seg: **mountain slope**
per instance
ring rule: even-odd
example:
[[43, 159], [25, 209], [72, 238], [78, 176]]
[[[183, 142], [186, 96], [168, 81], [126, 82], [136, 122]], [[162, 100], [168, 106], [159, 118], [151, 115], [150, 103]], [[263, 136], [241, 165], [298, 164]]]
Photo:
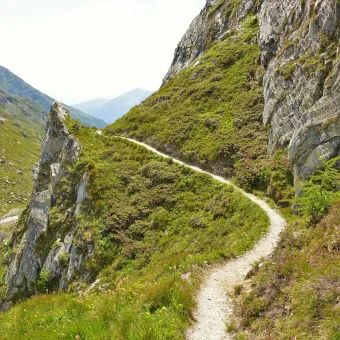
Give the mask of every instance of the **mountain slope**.
[[[51, 106], [55, 101], [54, 99], [50, 97], [38, 90], [34, 88], [23, 80], [7, 69], [1, 66], [0, 67], [0, 89], [7, 92], [11, 95], [28, 99], [32, 101], [41, 107], [45, 111], [46, 117]], [[95, 126], [101, 128], [106, 125], [104, 122], [85, 113], [71, 107], [68, 107], [73, 117], [78, 120], [82, 123], [89, 126]]]
[[261, 187], [266, 180], [265, 173], [270, 161], [267, 152], [267, 134], [262, 124], [263, 98], [261, 80], [261, 66], [256, 63], [261, 53], [256, 40], [258, 29], [258, 22], [256, 16], [250, 15], [231, 36], [226, 35], [219, 43], [214, 45], [202, 55], [197, 63], [183, 70], [163, 85], [160, 90], [107, 129], [113, 134], [124, 134], [148, 143], [161, 150], [179, 157], [186, 161], [197, 164], [228, 177], [234, 177], [246, 188]]
[[[252, 139], [257, 144], [258, 136], [253, 135], [260, 133], [268, 138], [268, 146], [272, 156], [278, 151], [288, 153], [293, 170], [296, 184], [306, 179], [326, 161], [340, 154], [340, 109], [339, 86], [340, 82], [339, 41], [340, 32], [339, 28], [340, 6], [338, 1], [308, 1], [292, 0], [285, 6], [279, 1], [230, 0], [208, 1], [204, 9], [194, 21], [178, 46], [173, 63], [160, 90], [142, 105], [131, 111], [122, 119], [112, 126], [113, 133], [125, 133], [178, 154], [184, 159], [202, 164], [207, 160], [208, 166], [217, 168], [221, 173], [225, 167], [227, 175], [237, 175], [239, 169], [249, 168], [248, 163], [257, 164], [247, 159], [258, 158], [264, 141], [263, 137], [256, 153], [250, 146], [243, 145]], [[240, 24], [250, 12], [258, 17], [258, 27], [254, 27], [248, 42], [240, 37]], [[256, 45], [258, 56], [253, 54], [254, 63], [246, 60]], [[262, 97], [247, 97], [256, 86]], [[256, 169], [257, 181], [267, 175], [260, 169]], [[258, 128], [248, 128], [251, 121], [258, 123]], [[243, 59], [248, 67], [238, 68]], [[240, 99], [235, 101], [233, 94]], [[236, 41], [243, 42], [239, 46]], [[266, 128], [261, 127], [263, 121]]]
[[77, 108], [92, 115], [105, 121], [108, 123], [112, 123], [129, 111], [133, 106], [140, 104], [144, 100], [151, 95], [152, 92], [138, 88], [125, 93], [118, 97], [113, 99], [98, 99], [74, 105]]
[[[248, 281], [238, 286], [236, 297], [236, 320], [229, 327], [232, 332], [237, 332], [240, 338], [249, 338], [255, 334], [257, 339], [289, 339], [293, 338], [308, 339], [338, 339], [340, 334], [339, 324], [340, 318], [339, 302], [340, 284], [340, 275], [339, 271], [340, 261], [339, 253], [340, 231], [340, 202], [339, 197], [337, 203], [333, 204], [320, 221], [314, 223], [305, 217], [293, 217], [282, 237], [282, 240], [272, 259], [255, 268], [248, 277]], [[337, 182], [340, 183], [340, 175]]]
[[[226, 302], [225, 295], [226, 290], [232, 290], [234, 286], [243, 280], [247, 273], [251, 270], [254, 263], [264, 258], [270, 256], [279, 242], [280, 234], [285, 228], [285, 221], [279, 213], [273, 209], [264, 201], [235, 187], [240, 192], [246, 197], [259, 206], [268, 216], [270, 223], [269, 232], [248, 252], [239, 257], [224, 264], [211, 268], [203, 282], [197, 297], [197, 309], [194, 314], [195, 324], [187, 331], [187, 339], [191, 340], [201, 339], [212, 340], [226, 338], [225, 325], [230, 318], [229, 311], [233, 308], [230, 297]], [[219, 176], [209, 173], [197, 167], [188, 165], [174, 158], [174, 162], [187, 167], [197, 172], [207, 174], [219, 182], [233, 186], [231, 182]], [[143, 143], [128, 138], [128, 140], [147, 149], [163, 157], [168, 158], [170, 157]]]
[[240, 0], [207, 0], [206, 4], [198, 16], [192, 22], [188, 30], [187, 30], [176, 48], [171, 66], [164, 78], [164, 84], [180, 72], [186, 68], [193, 65], [202, 54], [208, 50], [226, 34], [232, 33], [232, 31], [238, 28], [240, 23], [244, 20], [249, 13], [257, 10], [259, 6], [259, 1], [250, 0], [246, 1]]
[[0, 217], [11, 209], [23, 207], [27, 204], [32, 188], [32, 171], [33, 165], [39, 160], [40, 146], [44, 130], [44, 122], [46, 118], [45, 112], [41, 107], [29, 100], [13, 96], [1, 90], [0, 91], [0, 176], [1, 180], [0, 191]]
[[[254, 266], [248, 276], [250, 280], [235, 287], [235, 295], [241, 295], [241, 301], [236, 304], [237, 321], [227, 326], [229, 331], [238, 333], [240, 339], [284, 339], [296, 337], [311, 339], [320, 338], [335, 339], [339, 338], [338, 275], [339, 215], [337, 210], [339, 197], [340, 166], [338, 158], [340, 151], [340, 101], [339, 24], [340, 6], [338, 1], [308, 1], [292, 0], [285, 2], [272, 0], [256, 1], [208, 1], [204, 9], [194, 21], [177, 48], [174, 60], [161, 89], [142, 104], [132, 110], [124, 117], [108, 128], [109, 133], [131, 136], [186, 160], [232, 177], [248, 189], [263, 191], [281, 204], [282, 210], [292, 221], [287, 232], [283, 236], [274, 257]], [[254, 27], [249, 41], [242, 39], [246, 27], [242, 21], [249, 11], [258, 17], [258, 27]], [[258, 57], [246, 60], [254, 46], [260, 47]], [[302, 198], [295, 200], [292, 194], [293, 175], [297, 191]], [[258, 97], [247, 95], [252, 87], [262, 93]], [[328, 159], [334, 165], [331, 172], [319, 173], [324, 167], [329, 168]], [[235, 72], [243, 59], [247, 65]], [[292, 212], [298, 213], [299, 217], [291, 216]], [[317, 223], [324, 214], [323, 222]], [[247, 48], [246, 53], [242, 53], [242, 48]], [[224, 142], [228, 147], [222, 148]]]
[[54, 99], [48, 96], [36, 89], [31, 86], [23, 80], [7, 69], [1, 66], [0, 67], [0, 88], [9, 93], [15, 96], [26, 98], [36, 103], [48, 112], [51, 106], [54, 101]]
[[0, 89], [0, 104], [3, 110], [7, 111], [8, 114], [15, 119], [19, 120], [23, 120], [27, 122], [31, 122], [33, 124], [37, 124], [44, 125], [47, 119], [47, 115], [45, 110], [41, 106], [30, 100], [22, 97], [14, 96], [9, 93], [5, 91]]

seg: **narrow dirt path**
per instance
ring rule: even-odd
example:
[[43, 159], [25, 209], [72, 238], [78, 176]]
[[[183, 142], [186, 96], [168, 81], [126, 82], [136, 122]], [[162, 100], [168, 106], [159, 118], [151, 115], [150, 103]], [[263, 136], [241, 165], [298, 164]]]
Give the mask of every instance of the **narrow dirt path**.
[[266, 213], [270, 220], [270, 226], [267, 235], [251, 250], [236, 259], [219, 266], [215, 266], [207, 273], [197, 297], [197, 309], [194, 314], [195, 321], [194, 325], [187, 331], [187, 340], [209, 340], [232, 339], [231, 335], [227, 334], [225, 329], [233, 311], [233, 306], [231, 298], [226, 294], [237, 284], [242, 283], [247, 273], [251, 270], [253, 263], [271, 255], [277, 245], [281, 231], [284, 229], [286, 221], [264, 201], [251, 194], [247, 193], [222, 177], [207, 172], [195, 166], [189, 165], [179, 160], [173, 158], [143, 143], [127, 138], [123, 138], [133, 143], [137, 144], [162, 157], [167, 158], [171, 158], [174, 162], [187, 167], [197, 172], [208, 175], [218, 181], [232, 186], [262, 208]]
[[11, 216], [1, 219], [0, 220], [0, 225], [3, 225], [8, 223], [15, 222], [19, 219], [19, 216], [17, 215], [15, 216]]

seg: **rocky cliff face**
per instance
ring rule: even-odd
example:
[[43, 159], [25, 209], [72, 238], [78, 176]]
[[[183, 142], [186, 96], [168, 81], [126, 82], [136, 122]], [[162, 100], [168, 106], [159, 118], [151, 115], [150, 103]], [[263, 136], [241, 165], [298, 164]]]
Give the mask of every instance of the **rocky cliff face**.
[[207, 0], [206, 5], [200, 14], [193, 22], [176, 49], [174, 60], [164, 80], [166, 82], [183, 69], [197, 62], [198, 58], [212, 43], [217, 41], [230, 31], [237, 28], [240, 22], [251, 11], [258, 13], [260, 26], [259, 43], [262, 50], [261, 62], [265, 70], [263, 81], [265, 105], [263, 120], [269, 131], [269, 149], [272, 154], [276, 149], [288, 147], [290, 160], [293, 166], [296, 181], [306, 179], [325, 161], [339, 154], [340, 133], [339, 62], [339, 2], [335, 0], [290, 0], [286, 1], [276, 0], [253, 1], [249, 0], [233, 1], [221, 1]]
[[313, 1], [290, 0], [285, 2], [268, 0], [263, 2], [259, 15], [260, 21], [260, 43], [262, 50], [262, 63], [266, 70], [263, 83], [264, 87], [265, 107], [263, 117], [265, 125], [269, 128], [270, 139], [269, 146], [271, 152], [280, 147], [288, 146], [290, 159], [294, 167], [295, 179], [307, 179], [323, 162], [339, 154], [340, 138], [340, 116], [339, 33], [340, 7], [339, 2], [335, 0]]
[[216, 41], [220, 40], [227, 32], [237, 28], [241, 22], [250, 11], [256, 11], [258, 6], [256, 0], [244, 0], [238, 3], [233, 0], [207, 0], [206, 5], [198, 16], [194, 19], [189, 28], [181, 40], [175, 52], [174, 59], [170, 68], [163, 81], [164, 82], [168, 81], [175, 75], [187, 67], [198, 61], [198, 58]]
[[[18, 229], [14, 233], [11, 242], [14, 251], [6, 278], [7, 284], [7, 297], [1, 308], [8, 308], [8, 301], [12, 301], [22, 296], [28, 296], [37, 292], [37, 281], [42, 280], [53, 282], [54, 288], [64, 289], [81, 261], [72, 242], [76, 228], [76, 224], [67, 228], [63, 226], [61, 221], [56, 230], [51, 231], [51, 217], [50, 212], [57, 203], [57, 199], [61, 199], [61, 185], [63, 178], [68, 175], [69, 166], [75, 163], [79, 157], [80, 148], [76, 140], [69, 132], [64, 122], [68, 113], [62, 105], [55, 103], [50, 113], [45, 139], [43, 143], [41, 158], [38, 166], [34, 172], [34, 187], [29, 207], [22, 217]], [[66, 193], [68, 197], [74, 197], [73, 205], [69, 205], [66, 214], [68, 218], [79, 213], [80, 206], [86, 196], [87, 177], [86, 173], [80, 180], [77, 188], [72, 188]]]

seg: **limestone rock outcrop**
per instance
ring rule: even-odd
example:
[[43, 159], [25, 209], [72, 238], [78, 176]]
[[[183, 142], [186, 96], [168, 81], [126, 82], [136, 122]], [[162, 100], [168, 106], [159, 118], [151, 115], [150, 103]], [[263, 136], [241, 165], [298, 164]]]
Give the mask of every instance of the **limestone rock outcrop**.
[[266, 70], [263, 83], [264, 87], [265, 108], [263, 116], [264, 122], [269, 131], [269, 148], [272, 153], [278, 148], [288, 147], [289, 156], [294, 168], [294, 174], [297, 181], [306, 179], [327, 160], [338, 155], [340, 147], [340, 74], [339, 70], [340, 6], [337, 0], [309, 0], [305, 1], [295, 0], [279, 1], [267, 0], [263, 2], [259, 15], [260, 23], [259, 41], [262, 51], [262, 63]]
[[[55, 103], [52, 108], [49, 117], [39, 165], [34, 169], [34, 187], [29, 206], [21, 218], [21, 230], [14, 232], [11, 242], [14, 251], [6, 277], [7, 287], [7, 296], [2, 305], [3, 310], [8, 308], [11, 302], [23, 296], [28, 296], [36, 293], [38, 278], [44, 269], [49, 275], [49, 279], [57, 283], [59, 289], [64, 289], [81, 262], [81, 258], [77, 253], [72, 241], [76, 227], [68, 231], [62, 239], [52, 239], [57, 235], [48, 230], [50, 221], [50, 210], [54, 206], [57, 195], [56, 191], [61, 181], [68, 172], [68, 167], [72, 165], [78, 160], [80, 149], [77, 141], [69, 132], [65, 124], [65, 120], [68, 114], [65, 108], [59, 103]], [[79, 212], [80, 206], [86, 197], [86, 189], [88, 178], [85, 174], [77, 188], [70, 189], [78, 192], [77, 198], [67, 213], [71, 216]], [[42, 241], [46, 235], [53, 240], [49, 249], [49, 243]], [[43, 251], [39, 248], [47, 247]]]

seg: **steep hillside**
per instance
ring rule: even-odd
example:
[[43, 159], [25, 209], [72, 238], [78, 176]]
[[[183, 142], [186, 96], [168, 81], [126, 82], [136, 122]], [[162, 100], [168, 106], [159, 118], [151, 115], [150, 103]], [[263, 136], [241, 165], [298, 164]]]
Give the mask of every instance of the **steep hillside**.
[[34, 88], [13, 73], [9, 70], [1, 66], [0, 67], [0, 88], [14, 96], [21, 97], [29, 99], [37, 104], [47, 111], [51, 108], [51, 104], [54, 100], [50, 97], [46, 95], [38, 90]]
[[92, 115], [93, 116], [101, 119], [108, 123], [112, 123], [121, 117], [129, 111], [133, 106], [140, 104], [144, 100], [151, 95], [152, 92], [145, 90], [137, 88], [112, 99], [98, 99], [74, 105], [77, 108]]
[[[280, 203], [291, 222], [274, 257], [255, 267], [248, 277], [257, 274], [244, 285], [235, 287], [235, 295], [241, 295], [236, 305], [237, 320], [228, 327], [229, 332], [238, 332], [239, 338], [327, 338], [335, 339], [339, 338], [338, 283], [339, 221], [338, 211], [340, 164], [336, 157], [340, 155], [339, 46], [339, 25], [340, 7], [338, 1], [291, 0], [287, 1], [208, 1], [205, 7], [186, 32], [175, 53], [175, 58], [160, 90], [109, 128], [108, 133], [131, 136], [184, 159], [232, 178], [249, 190], [260, 189]], [[293, 176], [299, 198], [295, 201], [292, 194]]]
[[0, 90], [0, 176], [1, 180], [0, 191], [0, 216], [14, 208], [24, 207], [27, 203], [32, 190], [32, 169], [34, 164], [38, 161], [40, 152], [40, 146], [44, 131], [44, 122], [46, 118], [45, 111], [29, 100], [23, 99], [19, 97], [15, 97], [5, 92]]
[[[206, 264], [237, 256], [253, 245], [267, 229], [268, 219], [263, 211], [231, 187], [220, 184], [205, 175], [197, 174], [186, 168], [164, 160], [152, 153], [123, 139], [98, 134], [95, 130], [84, 128], [65, 117], [66, 111], [57, 105], [52, 110], [31, 202], [21, 219], [10, 244], [13, 254], [8, 253], [9, 269], [6, 281], [7, 288], [5, 308], [16, 299], [33, 294], [64, 290], [82, 292], [93, 290], [93, 294], [80, 297], [72, 294], [37, 297], [0, 316], [0, 324], [3, 338], [27, 336], [38, 339], [48, 334], [53, 338], [74, 338], [77, 334], [86, 338], [105, 338], [109, 334], [114, 338], [148, 338], [157, 339], [172, 338], [181, 339], [189, 322], [194, 292], [200, 281], [200, 271]], [[35, 317], [20, 316], [27, 307]], [[62, 334], [53, 336], [56, 321]], [[70, 315], [70, 308], [75, 308], [75, 314]], [[60, 308], [53, 308], [58, 303]]]
[[12, 117], [16, 120], [21, 120], [33, 123], [33, 124], [44, 125], [47, 119], [47, 115], [46, 111], [34, 102], [26, 98], [22, 97], [15, 96], [5, 91], [0, 89], [0, 104], [3, 109]]
[[[240, 173], [244, 169], [254, 177], [256, 181], [271, 181], [256, 160], [266, 158], [265, 141], [268, 135], [268, 145], [272, 156], [279, 150], [287, 151], [293, 168], [296, 183], [307, 178], [327, 160], [339, 155], [340, 136], [339, 67], [339, 3], [335, 0], [314, 2], [310, 1], [291, 0], [285, 5], [280, 1], [209, 1], [200, 14], [193, 22], [177, 48], [174, 60], [161, 89], [141, 105], [133, 110], [111, 127], [112, 133], [123, 133], [149, 142], [194, 163], [203, 164], [229, 176], [246, 177]], [[253, 13], [258, 19], [258, 27], [255, 18], [249, 27]], [[266, 127], [262, 129], [262, 121]]]
[[256, 12], [259, 8], [260, 1], [252, 0], [207, 0], [205, 5], [201, 12], [193, 21], [181, 40], [176, 49], [171, 67], [164, 78], [164, 83], [186, 68], [192, 65], [210, 48], [217, 42], [221, 40], [225, 34], [229, 34], [234, 30], [239, 28], [239, 24], [244, 20], [249, 13]]
[[[47, 116], [51, 106], [56, 100], [50, 97], [38, 90], [34, 88], [23, 80], [7, 69], [1, 66], [0, 67], [0, 89], [14, 96], [28, 99], [33, 102], [39, 106], [45, 111], [45, 115]], [[102, 120], [95, 118], [85, 113], [71, 107], [68, 108], [74, 118], [78, 120], [82, 123], [88, 126], [95, 126], [102, 129], [106, 124]]]
[[[49, 109], [54, 100], [29, 85], [8, 70], [0, 66], [0, 176], [1, 180], [0, 191], [0, 217], [14, 208], [23, 208], [27, 203], [32, 190], [32, 171], [34, 164], [39, 160], [40, 148], [45, 129]], [[96, 122], [91, 116], [85, 115], [76, 109], [72, 109], [72, 114], [74, 118], [89, 126], [95, 125], [101, 127], [105, 126], [105, 123], [98, 120]]]
[[249, 15], [237, 30], [225, 35], [219, 43], [215, 43], [195, 64], [182, 71], [164, 84], [162, 88], [143, 103], [132, 110], [108, 129], [112, 134], [124, 134], [146, 142], [168, 153], [178, 156], [187, 161], [204, 166], [228, 177], [236, 177], [246, 188], [260, 186], [265, 179], [265, 173], [269, 160], [267, 153], [267, 134], [262, 124], [263, 98], [261, 80], [262, 68], [257, 62], [260, 57], [260, 50], [257, 44], [258, 21], [254, 15]]

